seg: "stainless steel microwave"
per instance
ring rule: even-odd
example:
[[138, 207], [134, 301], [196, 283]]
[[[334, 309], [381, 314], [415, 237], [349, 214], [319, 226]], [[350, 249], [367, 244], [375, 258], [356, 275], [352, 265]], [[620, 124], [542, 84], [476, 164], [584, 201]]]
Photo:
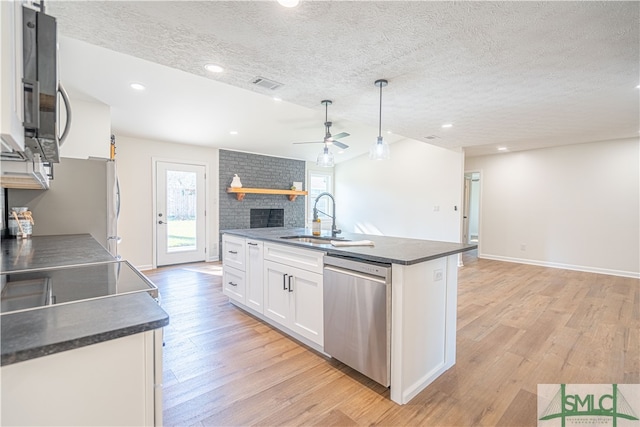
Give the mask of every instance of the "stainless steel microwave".
[[[57, 26], [55, 18], [35, 9], [22, 6], [23, 90], [25, 150], [29, 159], [38, 153], [44, 162], [60, 162], [59, 147], [66, 137], [70, 126], [71, 115], [68, 96], [59, 82], [58, 75]], [[64, 128], [64, 132], [59, 136], [58, 120], [59, 116], [58, 101], [59, 92], [65, 104], [67, 121]]]

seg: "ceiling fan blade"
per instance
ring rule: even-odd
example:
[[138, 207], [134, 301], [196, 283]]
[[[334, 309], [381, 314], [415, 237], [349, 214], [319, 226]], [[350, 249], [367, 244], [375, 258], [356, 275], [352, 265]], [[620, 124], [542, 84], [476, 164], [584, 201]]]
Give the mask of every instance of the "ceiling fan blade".
[[332, 136], [333, 141], [334, 140], [339, 139], [346, 137], [351, 135], [350, 134], [345, 132], [341, 132], [341, 133]]
[[349, 147], [348, 145], [343, 143], [339, 141], [334, 140], [333, 139], [332, 144], [342, 149], [347, 149]]
[[293, 144], [302, 144], [319, 143], [324, 143], [324, 141], [308, 141], [306, 142], [293, 142]]

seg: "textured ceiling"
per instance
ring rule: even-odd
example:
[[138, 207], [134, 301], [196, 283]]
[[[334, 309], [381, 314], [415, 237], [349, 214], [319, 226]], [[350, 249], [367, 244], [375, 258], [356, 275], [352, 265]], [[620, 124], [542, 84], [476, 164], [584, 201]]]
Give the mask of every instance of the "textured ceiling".
[[[172, 98], [158, 98], [144, 107], [149, 114], [175, 103], [183, 105], [183, 114], [191, 107], [216, 104], [225, 111], [226, 124], [217, 131], [202, 125], [205, 136], [183, 132], [181, 141], [310, 159], [320, 147], [292, 146], [291, 141], [322, 139], [324, 111], [320, 100], [332, 99], [328, 117], [335, 122], [333, 132], [349, 131], [350, 156], [363, 153], [377, 134], [379, 93], [373, 82], [381, 77], [390, 80], [383, 92], [383, 129], [393, 130], [390, 143], [404, 137], [453, 149], [463, 147], [469, 155], [493, 154], [500, 145], [512, 151], [556, 145], [639, 137], [640, 2], [557, 2], [303, 1], [294, 9], [283, 8], [274, 1], [142, 1], [48, 1], [47, 12], [57, 18], [61, 35], [91, 44], [68, 43], [66, 54], [74, 63], [62, 65], [62, 75], [75, 90], [114, 106], [113, 127], [121, 132], [144, 136], [144, 128], [131, 120], [141, 107], [110, 94], [101, 94], [96, 81], [102, 71], [90, 68], [109, 52], [95, 46], [118, 52], [109, 61], [123, 73], [158, 64], [171, 68], [166, 83]], [[284, 84], [274, 91], [251, 84], [258, 75]], [[209, 62], [223, 66], [226, 72], [211, 75], [202, 67]], [[229, 123], [241, 129], [235, 140], [226, 135]], [[286, 107], [270, 107], [273, 94], [282, 98]], [[262, 138], [253, 135], [247, 127], [260, 127]], [[83, 56], [99, 58], [91, 63], [77, 63]], [[230, 100], [236, 96], [252, 106]], [[452, 128], [442, 129], [443, 123], [454, 123]]]

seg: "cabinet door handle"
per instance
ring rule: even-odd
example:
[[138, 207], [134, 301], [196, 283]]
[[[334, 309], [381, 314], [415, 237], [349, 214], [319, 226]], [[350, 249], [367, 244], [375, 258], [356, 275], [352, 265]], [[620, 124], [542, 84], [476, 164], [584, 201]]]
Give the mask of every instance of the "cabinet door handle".
[[236, 286], [238, 285], [230, 281], [228, 283], [232, 286]]
[[291, 280], [293, 276], [289, 276], [288, 285], [288, 290], [289, 292], [293, 292], [293, 290], [291, 286]]
[[287, 287], [286, 280], [288, 275], [286, 274], [284, 274], [283, 277], [283, 290], [287, 291]]
[[255, 246], [259, 245], [256, 243], [248, 242], [248, 245]]
[[237, 254], [237, 251], [227, 251], [232, 254]]

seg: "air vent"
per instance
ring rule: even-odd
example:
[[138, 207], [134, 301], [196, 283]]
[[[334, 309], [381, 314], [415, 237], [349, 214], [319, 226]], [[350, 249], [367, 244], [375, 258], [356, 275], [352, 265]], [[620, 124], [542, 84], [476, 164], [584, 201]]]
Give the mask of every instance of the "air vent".
[[436, 135], [428, 135], [430, 136], [426, 136], [423, 138], [431, 140], [436, 139], [440, 139], [440, 137]]
[[274, 90], [279, 88], [284, 85], [283, 84], [272, 80], [267, 79], [263, 77], [258, 76], [252, 80], [252, 83], [263, 88], [269, 89], [270, 90]]

